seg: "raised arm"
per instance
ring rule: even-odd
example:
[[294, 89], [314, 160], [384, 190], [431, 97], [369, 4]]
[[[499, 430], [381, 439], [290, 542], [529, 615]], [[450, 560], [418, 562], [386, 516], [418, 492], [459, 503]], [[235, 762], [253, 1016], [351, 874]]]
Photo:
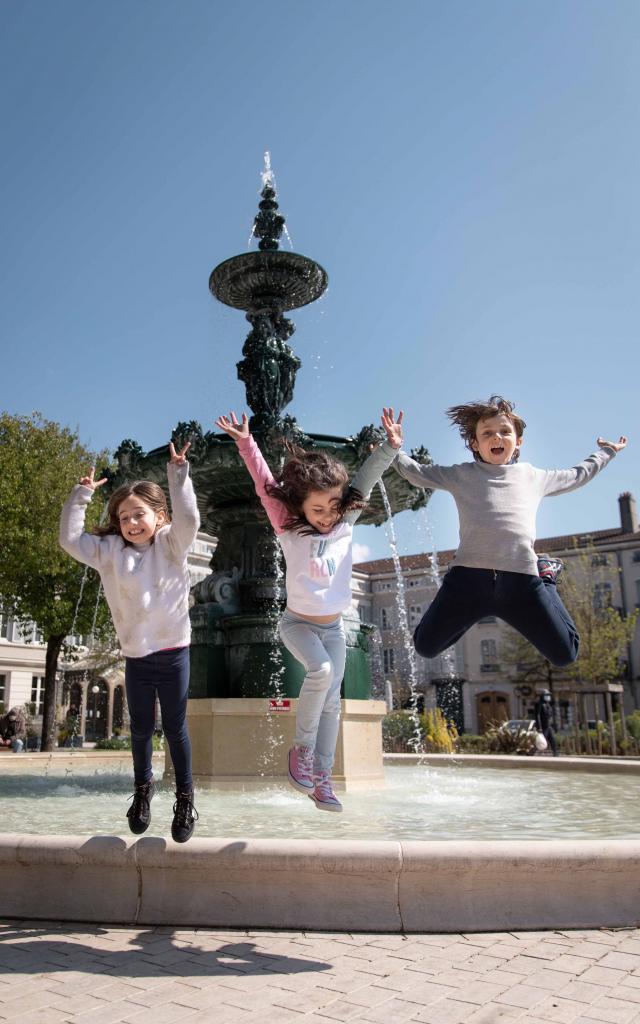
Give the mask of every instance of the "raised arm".
[[563, 470], [548, 470], [544, 472], [543, 487], [543, 494], [548, 497], [572, 491], [583, 486], [592, 480], [611, 460], [616, 454], [626, 446], [627, 438], [622, 436], [618, 442], [609, 442], [601, 438], [596, 439], [600, 450], [592, 454], [572, 468]]
[[185, 455], [190, 445], [185, 445], [181, 452], [176, 453], [173, 443], [169, 443], [170, 460], [167, 466], [167, 477], [171, 502], [171, 521], [167, 534], [167, 541], [174, 550], [182, 554], [187, 552], [195, 540], [200, 524], [200, 520], [196, 498], [189, 472], [189, 466]]
[[[392, 407], [385, 408], [380, 419], [387, 435], [386, 440], [373, 451], [359, 468], [351, 482], [351, 486], [361, 494], [364, 499], [368, 498], [373, 488], [394, 460], [401, 446], [403, 435], [402, 431], [403, 411], [399, 412], [397, 422]], [[356, 522], [361, 510], [355, 510], [344, 517], [351, 522]]]
[[402, 477], [415, 486], [427, 489], [440, 489], [451, 492], [455, 468], [451, 466], [423, 465], [418, 463], [403, 451], [397, 453], [393, 467]]
[[106, 478], [96, 482], [94, 478], [95, 468], [91, 467], [90, 473], [81, 479], [80, 484], [74, 487], [62, 510], [59, 531], [59, 544], [66, 552], [78, 561], [97, 569], [101, 566], [103, 554], [106, 550], [105, 539], [85, 532], [84, 527], [87, 508], [93, 496], [94, 490], [106, 483]]
[[241, 423], [237, 419], [234, 412], [230, 417], [222, 416], [216, 420], [216, 425], [230, 435], [236, 442], [239, 453], [245, 464], [254, 482], [256, 492], [274, 530], [278, 534], [285, 532], [285, 524], [288, 518], [288, 513], [284, 504], [266, 493], [266, 486], [273, 486], [276, 482], [267, 463], [255, 440], [250, 433], [247, 416], [243, 414]]

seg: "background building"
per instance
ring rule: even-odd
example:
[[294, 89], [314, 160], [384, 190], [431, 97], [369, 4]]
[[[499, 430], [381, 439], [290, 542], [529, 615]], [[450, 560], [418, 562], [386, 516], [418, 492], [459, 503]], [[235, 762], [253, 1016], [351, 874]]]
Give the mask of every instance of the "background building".
[[[438, 705], [467, 732], [481, 733], [491, 721], [531, 716], [537, 686], [512, 680], [518, 666], [501, 663], [510, 630], [506, 625], [494, 617], [487, 617], [474, 625], [454, 647], [435, 660], [416, 657], [416, 683], [427, 707]], [[361, 563], [354, 566], [353, 599], [361, 619], [376, 625], [380, 629], [384, 675], [402, 693], [409, 676], [411, 637], [403, 634], [399, 609], [404, 603], [410, 634], [434, 597], [441, 578], [449, 567], [456, 552], [450, 550], [434, 553], [401, 556], [402, 596], [391, 558]], [[543, 538], [535, 543], [536, 552], [549, 552], [568, 564], [588, 548], [600, 571], [592, 595], [595, 608], [610, 605], [625, 614], [640, 606], [640, 533], [635, 498], [628, 492], [619, 496], [620, 526], [592, 533]], [[640, 708], [640, 631], [638, 627], [621, 671], [626, 710]], [[575, 681], [557, 674], [555, 687], [563, 725], [573, 725]], [[599, 690], [586, 699], [588, 718], [606, 718], [606, 692]]]

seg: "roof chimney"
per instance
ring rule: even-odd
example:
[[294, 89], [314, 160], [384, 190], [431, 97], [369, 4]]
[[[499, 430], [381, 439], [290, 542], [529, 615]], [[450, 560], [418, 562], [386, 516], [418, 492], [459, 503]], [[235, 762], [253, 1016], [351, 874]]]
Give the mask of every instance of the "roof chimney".
[[620, 510], [621, 527], [623, 534], [638, 532], [639, 526], [638, 516], [635, 497], [629, 492], [623, 492], [618, 498]]

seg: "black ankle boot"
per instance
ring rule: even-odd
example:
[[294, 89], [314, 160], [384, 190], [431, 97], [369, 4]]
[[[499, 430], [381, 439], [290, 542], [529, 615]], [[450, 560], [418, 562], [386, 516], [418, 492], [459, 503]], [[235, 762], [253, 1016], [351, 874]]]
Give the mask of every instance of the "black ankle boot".
[[129, 827], [132, 832], [137, 835], [144, 833], [149, 827], [151, 820], [150, 802], [154, 794], [154, 784], [152, 779], [150, 782], [142, 784], [135, 784], [134, 793], [132, 798], [133, 802], [127, 813], [127, 817], [129, 821]]
[[173, 808], [174, 814], [171, 831], [173, 840], [178, 843], [184, 843], [192, 836], [198, 815], [193, 804], [193, 788], [185, 793], [176, 792], [176, 801]]

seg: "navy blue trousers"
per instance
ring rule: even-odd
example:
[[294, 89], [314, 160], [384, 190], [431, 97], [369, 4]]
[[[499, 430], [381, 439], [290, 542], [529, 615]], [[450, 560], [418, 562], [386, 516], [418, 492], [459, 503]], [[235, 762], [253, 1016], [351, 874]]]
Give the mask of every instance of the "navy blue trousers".
[[552, 664], [559, 667], [571, 664], [578, 656], [579, 636], [576, 628], [558, 593], [555, 583], [536, 576], [511, 572], [453, 566], [447, 573], [435, 598], [415, 630], [414, 641], [417, 652], [424, 657], [433, 658], [452, 645], [474, 624], [481, 618], [492, 615], [498, 617], [517, 630]]
[[131, 727], [131, 737], [135, 784], [144, 784], [152, 779], [152, 740], [155, 727], [155, 701], [157, 693], [161, 709], [163, 731], [168, 742], [176, 779], [176, 787], [179, 792], [189, 792], [192, 788], [191, 747], [186, 725], [186, 715], [189, 681], [189, 646], [175, 650], [159, 651], [140, 658], [126, 658], [125, 682]]

